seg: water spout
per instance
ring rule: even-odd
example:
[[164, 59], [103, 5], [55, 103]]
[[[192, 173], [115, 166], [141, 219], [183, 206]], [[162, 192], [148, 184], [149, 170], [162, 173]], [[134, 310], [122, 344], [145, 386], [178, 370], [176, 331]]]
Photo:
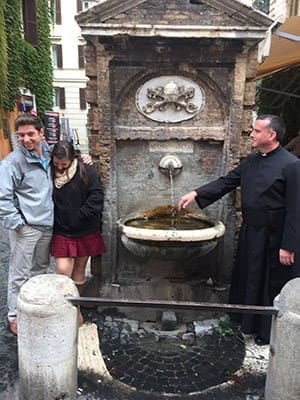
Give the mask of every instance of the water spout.
[[159, 164], [159, 168], [161, 172], [168, 176], [169, 176], [170, 182], [170, 187], [171, 205], [173, 212], [172, 210], [173, 224], [174, 226], [175, 208], [174, 191], [174, 187], [173, 178], [180, 173], [182, 169], [182, 165], [181, 161], [176, 155], [172, 154], [168, 154], [161, 159]]
[[159, 168], [162, 173], [168, 176], [172, 176], [173, 177], [181, 172], [182, 168], [182, 164], [181, 161], [176, 155], [172, 154], [168, 154], [162, 158], [159, 163]]

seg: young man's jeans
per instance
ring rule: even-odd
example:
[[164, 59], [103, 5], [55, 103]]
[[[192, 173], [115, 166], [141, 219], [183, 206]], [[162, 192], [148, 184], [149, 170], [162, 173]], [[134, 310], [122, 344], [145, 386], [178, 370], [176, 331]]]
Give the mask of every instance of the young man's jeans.
[[50, 260], [49, 249], [50, 251], [50, 243], [52, 235], [52, 229], [41, 231], [29, 225], [25, 225], [19, 232], [12, 230], [9, 231], [10, 248], [11, 252], [9, 269], [8, 284], [8, 318], [10, 321], [16, 317], [17, 313], [17, 298], [21, 287], [27, 279], [35, 275], [46, 273]]

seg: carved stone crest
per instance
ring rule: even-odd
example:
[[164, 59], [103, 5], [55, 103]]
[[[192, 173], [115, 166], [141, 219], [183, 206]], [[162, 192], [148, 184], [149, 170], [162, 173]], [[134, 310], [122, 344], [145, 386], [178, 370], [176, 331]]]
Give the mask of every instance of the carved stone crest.
[[138, 89], [136, 96], [136, 106], [141, 113], [150, 119], [161, 122], [178, 122], [192, 118], [200, 111], [203, 106], [204, 100], [204, 95], [202, 89], [194, 82], [184, 77], [169, 75], [171, 76], [162, 76], [149, 80]]

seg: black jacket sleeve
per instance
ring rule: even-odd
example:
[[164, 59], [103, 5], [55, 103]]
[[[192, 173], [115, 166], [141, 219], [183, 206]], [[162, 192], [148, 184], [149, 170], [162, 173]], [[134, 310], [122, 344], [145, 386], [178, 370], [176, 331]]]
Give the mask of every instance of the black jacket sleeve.
[[240, 178], [241, 170], [241, 164], [240, 164], [226, 175], [219, 178], [211, 182], [196, 189], [195, 190], [197, 193], [196, 201], [200, 208], [204, 208], [211, 204], [236, 188], [240, 185], [241, 177]]
[[87, 187], [87, 194], [85, 202], [81, 206], [79, 212], [79, 217], [82, 221], [85, 217], [89, 219], [92, 217], [99, 218], [99, 214], [101, 217], [103, 207], [104, 197], [102, 185], [100, 179], [97, 175], [96, 170], [91, 166], [84, 165], [88, 180]]
[[281, 248], [291, 251], [295, 251], [299, 252], [300, 248], [300, 213], [299, 209], [300, 199], [300, 160], [289, 165], [286, 169], [286, 212], [284, 225], [281, 244]]

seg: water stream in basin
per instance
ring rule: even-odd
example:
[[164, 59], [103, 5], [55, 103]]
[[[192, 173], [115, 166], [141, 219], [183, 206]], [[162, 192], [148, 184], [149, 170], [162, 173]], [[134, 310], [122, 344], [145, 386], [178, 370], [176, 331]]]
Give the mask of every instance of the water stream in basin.
[[173, 170], [171, 169], [169, 170], [170, 184], [170, 194], [172, 211], [171, 216], [171, 227], [174, 227], [176, 230], [175, 221], [176, 223], [175, 218], [176, 213], [174, 195], [174, 191], [173, 174]]

